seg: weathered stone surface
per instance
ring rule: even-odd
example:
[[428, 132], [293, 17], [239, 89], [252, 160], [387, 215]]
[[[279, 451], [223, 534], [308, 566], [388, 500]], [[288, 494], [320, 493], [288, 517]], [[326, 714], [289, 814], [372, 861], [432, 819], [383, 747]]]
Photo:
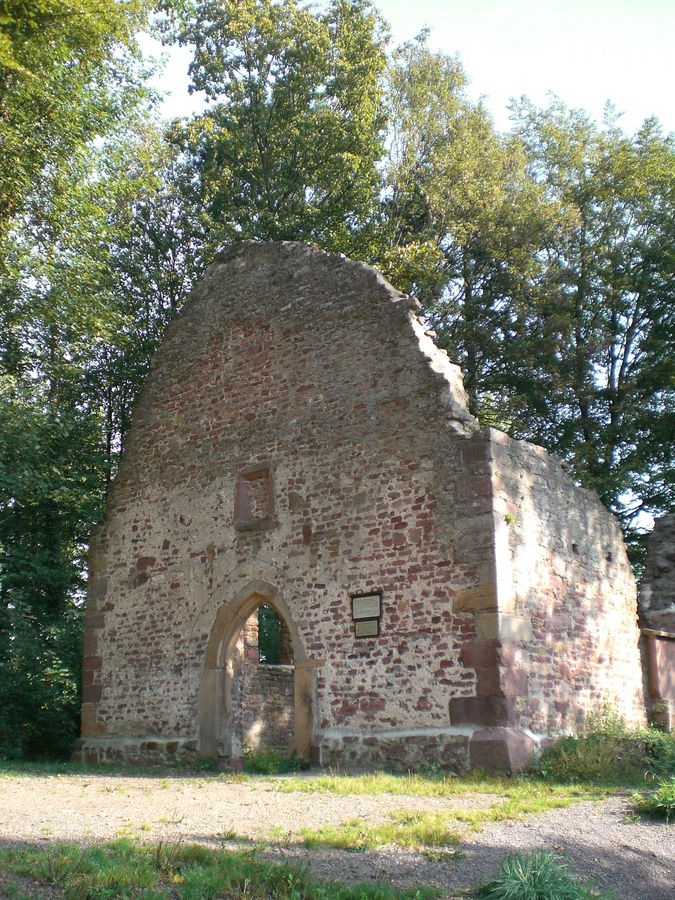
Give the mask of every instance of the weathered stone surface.
[[[139, 401], [103, 522], [91, 534], [82, 756], [99, 760], [183, 757], [198, 753], [238, 759], [243, 738], [235, 723], [241, 676], [235, 659], [238, 635], [262, 601], [274, 606], [288, 627], [293, 656], [293, 748], [327, 762], [416, 765], [431, 761], [465, 766], [472, 732], [494, 725], [543, 733], [568, 730], [609, 698], [631, 722], [644, 719], [634, 587], [618, 527], [594, 494], [576, 488], [558, 463], [541, 449], [480, 428], [467, 411], [460, 372], [424, 331], [413, 302], [390, 287], [373, 269], [304, 245], [242, 243], [219, 255], [186, 307], [168, 329]], [[381, 595], [381, 616], [367, 637], [357, 637], [351, 598], [365, 594]]]
[[532, 738], [522, 732], [512, 728], [497, 727], [475, 731], [470, 741], [469, 750], [470, 763], [472, 767], [490, 770], [496, 770], [512, 773], [522, 772], [529, 764], [532, 758], [535, 744]]
[[671, 632], [675, 635], [675, 514], [671, 514], [656, 520], [653, 531], [648, 540], [646, 565], [641, 583], [639, 603], [641, 619], [644, 627], [658, 631]]

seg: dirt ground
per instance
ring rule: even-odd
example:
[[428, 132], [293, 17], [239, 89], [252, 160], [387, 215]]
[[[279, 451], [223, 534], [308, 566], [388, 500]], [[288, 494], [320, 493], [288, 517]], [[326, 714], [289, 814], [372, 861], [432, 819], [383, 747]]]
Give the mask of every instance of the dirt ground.
[[[0, 845], [41, 844], [62, 841], [86, 843], [128, 836], [147, 842], [169, 841], [198, 842], [211, 846], [242, 847], [241, 839], [270, 842], [260, 855], [305, 863], [316, 877], [327, 880], [380, 881], [403, 888], [422, 884], [439, 886], [448, 898], [493, 876], [509, 851], [543, 849], [560, 854], [579, 878], [595, 880], [597, 890], [614, 890], [617, 900], [673, 900], [675, 896], [675, 826], [635, 817], [628, 797], [613, 797], [600, 803], [586, 801], [523, 819], [492, 824], [479, 833], [467, 833], [457, 860], [432, 861], [419, 852], [391, 847], [357, 853], [335, 850], [309, 850], [297, 839], [301, 828], [343, 823], [358, 818], [375, 825], [396, 810], [440, 811], [494, 803], [494, 795], [459, 796], [446, 799], [385, 795], [340, 795], [278, 792], [266, 779], [243, 782], [191, 776], [133, 776], [104, 774], [70, 775], [0, 777]], [[0, 896], [9, 896], [3, 889], [0, 877]]]

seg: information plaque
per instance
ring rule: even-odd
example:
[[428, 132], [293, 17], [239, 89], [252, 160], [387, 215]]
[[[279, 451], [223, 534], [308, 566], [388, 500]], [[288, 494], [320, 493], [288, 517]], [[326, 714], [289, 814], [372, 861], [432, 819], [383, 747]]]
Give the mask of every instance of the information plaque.
[[362, 637], [379, 636], [379, 619], [368, 619], [366, 620], [358, 620], [354, 621], [355, 637]]
[[378, 592], [371, 594], [355, 596], [352, 599], [352, 616], [354, 620], [375, 619], [379, 618], [381, 614], [381, 596]]

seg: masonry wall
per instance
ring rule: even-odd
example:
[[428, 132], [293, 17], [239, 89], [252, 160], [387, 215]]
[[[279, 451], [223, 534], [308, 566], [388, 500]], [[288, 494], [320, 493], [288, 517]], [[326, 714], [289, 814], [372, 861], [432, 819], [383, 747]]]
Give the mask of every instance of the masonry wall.
[[[105, 522], [92, 537], [83, 727], [90, 749], [103, 757], [135, 753], [138, 743], [179, 740], [178, 753], [196, 750], [198, 695], [205, 651], [218, 607], [256, 578], [281, 589], [308, 659], [315, 660], [314, 739], [322, 759], [337, 754], [356, 761], [374, 751], [362, 745], [363, 736], [420, 732], [434, 741], [449, 728], [448, 697], [472, 692], [475, 674], [460, 662], [460, 645], [475, 628], [472, 618], [452, 610], [452, 595], [491, 578], [493, 560], [480, 549], [491, 545], [490, 523], [456, 498], [463, 477], [460, 438], [476, 428], [465, 407], [460, 375], [417, 323], [412, 302], [393, 291], [369, 268], [298, 245], [243, 246], [215, 264], [188, 308], [170, 327], [139, 404], [118, 477], [111, 490]], [[265, 528], [235, 529], [235, 502], [240, 474], [261, 463], [269, 465], [274, 495], [273, 517]], [[381, 633], [378, 639], [356, 639], [351, 614], [351, 594], [383, 590]], [[449, 737], [462, 753], [467, 740], [463, 729]]]
[[646, 565], [640, 588], [639, 604], [646, 663], [650, 714], [654, 721], [669, 730], [675, 730], [675, 513], [656, 519], [653, 531], [648, 540]]
[[656, 519], [653, 531], [648, 540], [646, 565], [640, 588], [640, 613], [645, 628], [675, 634], [675, 513]]
[[[82, 756], [103, 760], [195, 755], [200, 752], [200, 689], [214, 625], [230, 601], [263, 583], [278, 591], [295, 637], [295, 661], [310, 667], [311, 743], [320, 762], [468, 765], [477, 731], [493, 724], [542, 730], [566, 726], [609, 689], [635, 694], [633, 672], [605, 674], [602, 666], [630, 664], [634, 605], [622, 564], [605, 562], [596, 570], [569, 554], [571, 542], [585, 552], [591, 541], [621, 542], [602, 517], [582, 512], [585, 502], [540, 451], [505, 441], [496, 432], [481, 432], [467, 411], [460, 373], [425, 333], [413, 304], [367, 267], [298, 244], [238, 245], [217, 259], [186, 308], [169, 328], [137, 408], [118, 476], [111, 489], [105, 520], [92, 536], [85, 644]], [[357, 638], [352, 617], [352, 596], [381, 591], [382, 609], [378, 636]], [[627, 629], [616, 650], [596, 645], [586, 673], [563, 671], [611, 625]], [[596, 575], [621, 596], [612, 607], [603, 589], [589, 587]], [[213, 684], [226, 677], [229, 663], [223, 654]], [[212, 710], [215, 718], [228, 716], [226, 699]], [[561, 694], [554, 681], [569, 674], [570, 686]], [[516, 507], [511, 528], [504, 518], [510, 503]], [[536, 527], [548, 530], [532, 549]], [[224, 737], [217, 752], [231, 752]]]
[[[603, 506], [594, 492], [577, 488], [558, 460], [541, 449], [493, 431], [489, 437], [495, 466], [495, 498], [500, 515], [496, 523], [498, 548], [500, 631], [512, 649], [512, 667], [521, 673], [515, 703], [514, 723], [540, 733], [568, 732], [582, 727], [589, 712], [599, 712], [608, 705], [633, 724], [645, 722], [645, 710], [635, 584], [617, 520]], [[508, 683], [507, 670], [503, 671], [502, 680]]]

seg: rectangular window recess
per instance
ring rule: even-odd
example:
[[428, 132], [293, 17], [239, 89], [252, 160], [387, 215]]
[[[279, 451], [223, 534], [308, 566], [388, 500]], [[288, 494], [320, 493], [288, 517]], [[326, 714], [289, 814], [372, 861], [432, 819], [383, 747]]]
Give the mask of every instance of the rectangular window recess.
[[241, 472], [238, 478], [236, 486], [234, 524], [238, 530], [259, 530], [272, 526], [274, 519], [274, 486], [271, 466], [266, 463], [251, 466]]

